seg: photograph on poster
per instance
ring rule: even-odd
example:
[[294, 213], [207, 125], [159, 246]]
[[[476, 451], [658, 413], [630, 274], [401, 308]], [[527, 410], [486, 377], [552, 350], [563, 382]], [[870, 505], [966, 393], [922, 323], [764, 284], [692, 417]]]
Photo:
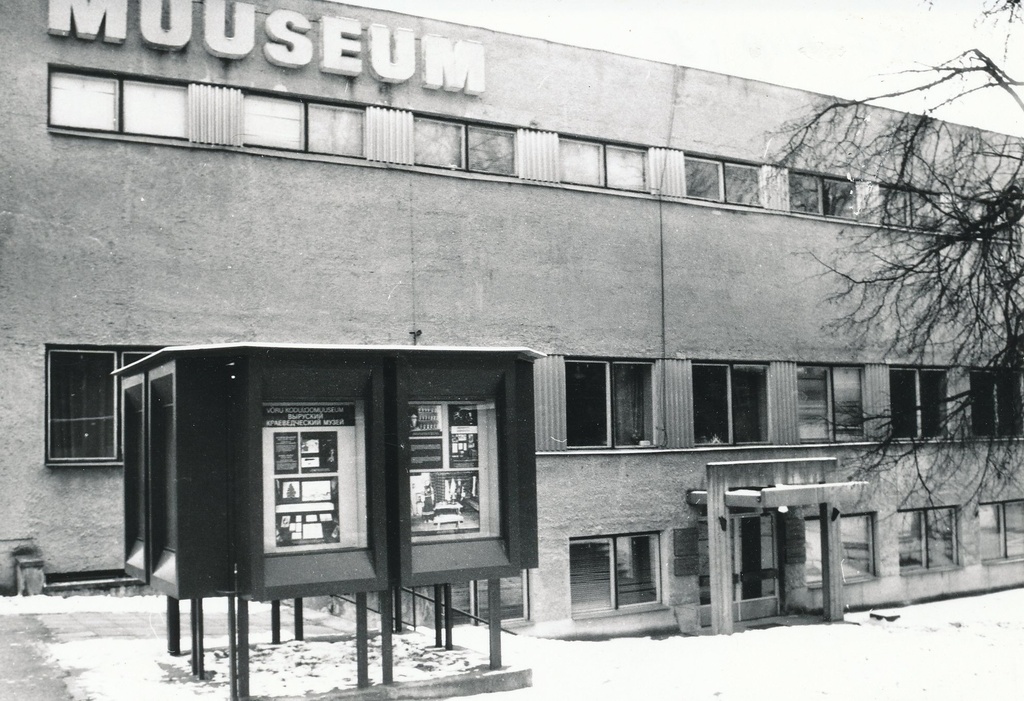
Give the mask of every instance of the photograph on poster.
[[415, 473], [410, 476], [413, 517], [412, 534], [443, 534], [480, 532], [479, 478], [478, 470], [445, 470]]
[[335, 431], [327, 432], [301, 432], [301, 465], [303, 473], [328, 472], [333, 472], [337, 471], [338, 458], [337, 435]]
[[333, 501], [336, 495], [336, 489], [332, 489], [336, 484], [336, 480], [305, 480], [302, 483], [301, 495], [302, 495], [301, 501], [306, 503], [313, 502], [329, 502]]

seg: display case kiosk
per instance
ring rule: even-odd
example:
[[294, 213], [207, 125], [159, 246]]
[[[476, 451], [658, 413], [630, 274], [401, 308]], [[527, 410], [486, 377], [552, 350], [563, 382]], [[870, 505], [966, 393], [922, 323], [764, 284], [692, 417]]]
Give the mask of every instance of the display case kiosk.
[[447, 348], [412, 346], [308, 346], [246, 343], [164, 348], [121, 370], [125, 429], [125, 559], [128, 572], [174, 600], [224, 596], [263, 601], [337, 594], [391, 592], [397, 588], [511, 576], [537, 564], [536, 494], [532, 361], [541, 355], [526, 348]]

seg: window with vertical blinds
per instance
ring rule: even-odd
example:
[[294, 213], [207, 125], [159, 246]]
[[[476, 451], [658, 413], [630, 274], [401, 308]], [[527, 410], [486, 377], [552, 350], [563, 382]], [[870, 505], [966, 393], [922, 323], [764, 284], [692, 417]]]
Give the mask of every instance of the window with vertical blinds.
[[658, 575], [659, 571], [659, 539], [657, 534], [631, 534], [609, 537], [578, 539], [570, 541], [570, 571], [571, 607], [573, 616], [592, 613], [659, 601]]

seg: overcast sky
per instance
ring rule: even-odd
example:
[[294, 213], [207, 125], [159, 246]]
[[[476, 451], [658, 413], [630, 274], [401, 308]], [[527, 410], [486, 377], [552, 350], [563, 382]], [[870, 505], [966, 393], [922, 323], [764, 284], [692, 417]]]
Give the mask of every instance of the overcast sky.
[[[979, 21], [986, 0], [638, 0], [361, 0], [345, 3], [392, 10], [698, 68], [702, 68], [845, 97], [862, 97], [885, 92], [884, 75], [937, 64], [971, 48], [981, 48], [1016, 77], [1024, 79], [1024, 41], [1006, 43], [1007, 24]], [[946, 119], [1011, 133], [1024, 134], [1024, 115], [1002, 96], [997, 100], [975, 100], [968, 106], [942, 114]], [[892, 106], [913, 110], [914, 105], [906, 103]], [[1024, 37], [1023, 24], [1017, 31]]]

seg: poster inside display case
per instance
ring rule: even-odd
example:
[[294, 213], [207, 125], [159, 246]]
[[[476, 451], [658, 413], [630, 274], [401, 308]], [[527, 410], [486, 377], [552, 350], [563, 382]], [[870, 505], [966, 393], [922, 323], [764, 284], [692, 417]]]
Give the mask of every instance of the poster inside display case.
[[264, 548], [267, 553], [300, 552], [314, 550], [367, 547], [365, 431], [363, 402], [277, 402], [263, 404]]
[[410, 446], [411, 450], [410, 483], [412, 535], [415, 540], [429, 539], [495, 536], [499, 535], [496, 421], [494, 402], [416, 402], [409, 406]]

